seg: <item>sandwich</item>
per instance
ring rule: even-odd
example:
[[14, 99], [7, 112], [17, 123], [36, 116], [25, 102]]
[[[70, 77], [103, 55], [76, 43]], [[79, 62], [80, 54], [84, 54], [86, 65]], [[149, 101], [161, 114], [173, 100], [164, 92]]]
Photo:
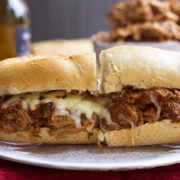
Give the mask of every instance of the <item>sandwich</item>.
[[2, 141], [28, 143], [49, 143], [72, 144], [83, 144], [96, 143], [97, 131], [97, 116], [100, 116], [103, 107], [99, 105], [91, 94], [96, 91], [96, 81], [95, 54], [93, 53], [88, 54], [71, 56], [35, 56], [11, 58], [0, 62], [0, 140]]
[[111, 115], [111, 119], [112, 123], [108, 125], [105, 120], [101, 137], [102, 141], [104, 141], [110, 146], [127, 146], [150, 145], [157, 144], [180, 143], [180, 53], [168, 51], [147, 47], [124, 46], [120, 46], [102, 51], [100, 55], [101, 66], [100, 79], [100, 85], [99, 83], [101, 93], [110, 98], [108, 105], [108, 109]]
[[148, 145], [159, 144], [180, 143], [180, 53], [156, 49], [148, 47], [122, 46], [102, 51], [99, 58], [101, 64], [99, 76], [97, 78], [96, 69], [96, 61], [95, 54], [91, 53], [82, 55], [62, 56], [33, 56], [8, 59], [0, 62], [0, 141], [23, 143], [46, 143], [69, 144], [105, 144], [112, 147]]

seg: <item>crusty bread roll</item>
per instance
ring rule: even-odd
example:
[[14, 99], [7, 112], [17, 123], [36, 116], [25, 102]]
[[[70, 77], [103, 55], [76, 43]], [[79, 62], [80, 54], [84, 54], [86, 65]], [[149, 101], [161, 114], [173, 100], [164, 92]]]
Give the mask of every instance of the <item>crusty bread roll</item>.
[[165, 144], [180, 143], [180, 123], [171, 123], [171, 120], [164, 120], [153, 123], [147, 123], [143, 125], [135, 127], [136, 128], [118, 130], [105, 132], [104, 135], [104, 139], [108, 146], [112, 147], [127, 146], [133, 146], [148, 145], [161, 144]]
[[154, 87], [176, 88], [179, 89], [180, 87], [180, 53], [171, 51], [162, 50], [150, 47], [130, 46], [118, 46], [102, 51], [100, 55], [101, 70], [100, 75], [100, 88], [101, 92], [106, 93], [115, 92], [119, 92], [126, 86], [132, 86], [139, 89], [146, 89]]
[[96, 61], [94, 52], [89, 54], [69, 56], [34, 56], [14, 58], [4, 60], [0, 62], [0, 96], [7, 94], [18, 94], [22, 93], [31, 92], [57, 90], [76, 90], [83, 91], [87, 90], [92, 91], [96, 91], [96, 64], [95, 66]]
[[47, 128], [41, 128], [39, 136], [35, 136], [29, 131], [22, 131], [14, 133], [6, 133], [0, 132], [0, 141], [8, 142], [25, 143], [38, 143], [57, 144], [96, 144], [97, 140], [97, 137], [98, 129], [94, 129], [92, 133], [90, 135], [87, 131], [83, 130], [79, 130], [74, 132], [72, 131], [68, 133], [63, 132], [63, 128], [61, 131], [63, 133], [59, 133], [55, 131], [51, 131]]

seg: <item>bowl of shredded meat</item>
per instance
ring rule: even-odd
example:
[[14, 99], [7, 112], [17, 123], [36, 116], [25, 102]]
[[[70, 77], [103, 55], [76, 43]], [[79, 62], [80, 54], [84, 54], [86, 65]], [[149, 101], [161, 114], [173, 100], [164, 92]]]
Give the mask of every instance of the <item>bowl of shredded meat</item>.
[[159, 48], [171, 50], [180, 51], [180, 0], [167, 0], [163, 1], [155, 0], [132, 0], [130, 1], [122, 1], [114, 4], [108, 13], [108, 19], [111, 27], [109, 31], [101, 31], [96, 34], [92, 36], [92, 38], [96, 52], [98, 53], [102, 50], [113, 46], [120, 45], [136, 45], [151, 46]]

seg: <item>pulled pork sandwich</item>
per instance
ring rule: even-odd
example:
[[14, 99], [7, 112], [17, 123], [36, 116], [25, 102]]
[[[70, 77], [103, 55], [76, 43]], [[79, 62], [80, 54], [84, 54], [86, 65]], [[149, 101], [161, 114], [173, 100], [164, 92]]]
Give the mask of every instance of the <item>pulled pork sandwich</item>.
[[68, 56], [40, 56], [22, 57], [4, 60], [0, 62], [0, 141], [35, 143], [83, 144], [98, 144], [103, 143], [109, 146], [130, 146], [159, 144], [176, 143], [180, 143], [180, 53], [172, 52], [146, 47], [122, 46], [102, 51], [100, 55], [101, 67], [98, 87], [96, 86], [97, 80], [95, 58], [95, 54], [91, 54]]
[[25, 142], [36, 142], [47, 143], [80, 144], [96, 143], [96, 137], [98, 124], [97, 122], [98, 118], [104, 118], [106, 119], [104, 110], [100, 103], [97, 103], [95, 98], [89, 93], [96, 91], [96, 78], [95, 55], [94, 53], [90, 54], [71, 56], [42, 56], [22, 57], [4, 60], [0, 62], [0, 93], [1, 97], [0, 102], [0, 141]]
[[105, 141], [110, 146], [125, 146], [146, 145], [170, 143], [180, 143], [180, 53], [168, 51], [147, 47], [124, 46], [120, 46], [102, 51], [100, 55], [101, 66], [100, 79], [100, 86], [101, 94], [109, 98], [108, 105], [108, 110], [111, 116], [111, 123], [109, 124], [105, 121], [101, 121], [101, 133], [99, 133], [101, 141]]

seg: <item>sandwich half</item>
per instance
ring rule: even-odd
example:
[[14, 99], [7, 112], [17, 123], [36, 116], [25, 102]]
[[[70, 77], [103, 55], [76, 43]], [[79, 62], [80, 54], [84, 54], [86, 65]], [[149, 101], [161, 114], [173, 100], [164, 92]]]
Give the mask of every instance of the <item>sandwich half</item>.
[[108, 99], [106, 106], [111, 116], [111, 123], [109, 124], [105, 121], [101, 121], [101, 141], [105, 142], [108, 146], [127, 146], [150, 145], [157, 144], [180, 143], [180, 53], [168, 51], [147, 47], [124, 46], [120, 46], [102, 51], [100, 55], [100, 59], [101, 67], [99, 88], [102, 96], [106, 96]]
[[95, 102], [98, 100], [91, 94], [96, 91], [96, 61], [94, 52], [89, 54], [70, 56], [39, 56], [21, 57], [9, 59], [0, 62], [0, 140], [3, 141], [37, 143], [50, 143], [73, 144], [91, 144], [96, 143], [97, 131], [98, 126], [97, 121], [98, 118], [104, 118], [103, 109], [102, 104]]

